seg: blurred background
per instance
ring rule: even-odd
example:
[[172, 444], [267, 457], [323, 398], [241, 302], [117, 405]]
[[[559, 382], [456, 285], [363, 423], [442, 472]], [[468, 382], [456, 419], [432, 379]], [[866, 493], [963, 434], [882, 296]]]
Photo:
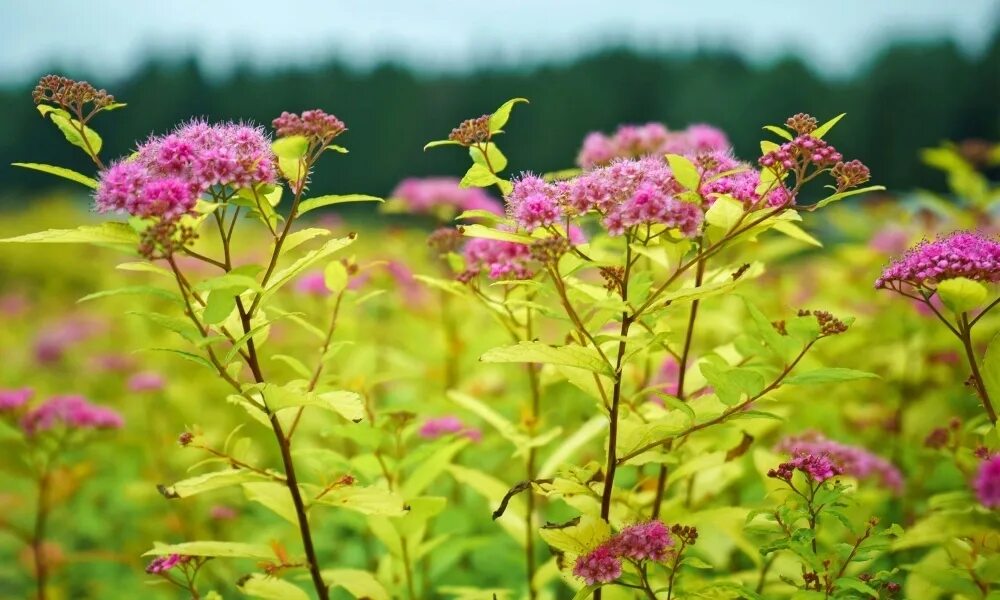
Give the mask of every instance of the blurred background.
[[[849, 115], [838, 128], [837, 148], [870, 164], [874, 180], [896, 190], [945, 187], [944, 176], [920, 166], [919, 150], [945, 140], [998, 139], [1000, 115], [1000, 1], [865, 0], [819, 3], [778, 0], [756, 3], [723, 0], [602, 2], [509, 0], [502, 3], [384, 0], [275, 3], [183, 0], [160, 3], [113, 0], [24, 2], [3, 1], [0, 43], [0, 99], [5, 109], [0, 125], [0, 164], [22, 161], [64, 165], [89, 172], [85, 157], [35, 112], [28, 93], [39, 76], [51, 72], [90, 81], [131, 106], [100, 118], [93, 125], [105, 137], [106, 158], [125, 154], [149, 133], [160, 133], [194, 115], [214, 119], [245, 119], [265, 124], [282, 111], [320, 107], [341, 117], [351, 130], [342, 140], [352, 153], [318, 175], [315, 187], [325, 193], [350, 191], [386, 195], [403, 176], [462, 173], [467, 159], [458, 152], [421, 152], [424, 142], [444, 137], [459, 120], [491, 111], [509, 97], [522, 96], [531, 100], [512, 123], [504, 145], [512, 170], [548, 171], [571, 167], [583, 136], [590, 130], [609, 130], [624, 122], [662, 121], [673, 129], [704, 121], [725, 129], [742, 157], [756, 156], [761, 124], [780, 122], [797, 111], [810, 112], [823, 120], [844, 111]], [[22, 204], [26, 193], [61, 184], [48, 175], [3, 167], [0, 205]]]

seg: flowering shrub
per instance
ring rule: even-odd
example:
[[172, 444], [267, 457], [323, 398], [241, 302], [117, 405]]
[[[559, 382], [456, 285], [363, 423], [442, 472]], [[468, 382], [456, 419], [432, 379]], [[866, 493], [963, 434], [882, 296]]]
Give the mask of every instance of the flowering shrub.
[[[72, 465], [140, 466], [102, 481], [129, 510], [106, 516], [140, 524], [123, 533], [116, 586], [146, 579], [167, 597], [216, 598], [238, 592], [256, 598], [675, 598], [986, 598], [996, 592], [1000, 498], [994, 404], [1000, 393], [996, 312], [1000, 257], [988, 194], [957, 203], [948, 222], [902, 218], [878, 232], [883, 204], [843, 207], [841, 199], [881, 190], [863, 163], [836, 150], [837, 122], [799, 114], [766, 129], [760, 157], [737, 157], [724, 133], [705, 124], [674, 130], [656, 122], [585, 137], [574, 170], [512, 174], [497, 142], [516, 133], [520, 97], [459, 125], [424, 149], [457, 145], [472, 160], [464, 176], [404, 180], [383, 199], [363, 194], [319, 194], [309, 187], [312, 174], [346, 152], [347, 125], [322, 109], [282, 113], [269, 125], [189, 121], [106, 162], [94, 117], [125, 106], [85, 83], [47, 76], [34, 95], [40, 113], [95, 163], [96, 177], [41, 163], [18, 163], [87, 186], [103, 222], [11, 237], [5, 243], [90, 243], [96, 254], [62, 259], [93, 288], [75, 313], [29, 330], [30, 316], [51, 313], [55, 300], [3, 296], [14, 339], [35, 339], [34, 351], [0, 369], [11, 389], [0, 392], [0, 417], [29, 484], [13, 492], [38, 501], [1, 524], [31, 551], [24, 572], [40, 598], [87, 594], [87, 569], [58, 570], [65, 561], [85, 559], [51, 549], [57, 531], [44, 527], [58, 503], [87, 506], [85, 500], [48, 491]], [[397, 225], [357, 233], [320, 209], [371, 201]], [[927, 155], [966, 191], [989, 187], [951, 148]], [[29, 375], [44, 370], [79, 386], [37, 403]], [[857, 284], [858, 273], [909, 299], [909, 303]], [[840, 246], [827, 251], [811, 231], [833, 230]], [[58, 533], [74, 550], [88, 546], [72, 527]], [[114, 270], [100, 268], [115, 251], [129, 257]]]

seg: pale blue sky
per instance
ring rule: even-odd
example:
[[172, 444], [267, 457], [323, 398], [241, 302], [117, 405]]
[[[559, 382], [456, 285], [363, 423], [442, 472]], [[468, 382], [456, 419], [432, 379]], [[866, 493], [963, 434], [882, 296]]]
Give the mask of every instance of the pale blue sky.
[[336, 56], [364, 66], [391, 57], [433, 70], [463, 68], [487, 62], [514, 64], [572, 56], [599, 46], [624, 42], [643, 48], [684, 49], [730, 47], [755, 60], [766, 61], [789, 51], [803, 56], [824, 73], [834, 76], [851, 72], [891, 39], [952, 38], [971, 53], [984, 47], [1000, 21], [1000, 0], [482, 0], [269, 0], [0, 0], [0, 83], [25, 80], [53, 67], [105, 81], [126, 74], [151, 54], [196, 55], [214, 72], [225, 72], [239, 62], [265, 68], [307, 64]]

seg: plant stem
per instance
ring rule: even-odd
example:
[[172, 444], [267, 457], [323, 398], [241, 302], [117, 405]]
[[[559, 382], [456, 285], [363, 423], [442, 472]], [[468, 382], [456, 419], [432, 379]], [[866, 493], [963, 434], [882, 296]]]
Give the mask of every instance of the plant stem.
[[978, 366], [978, 361], [972, 345], [971, 326], [969, 322], [967, 313], [963, 313], [960, 320], [959, 335], [963, 345], [968, 362], [970, 366], [975, 387], [991, 422], [995, 426], [997, 423], [997, 416]]
[[[305, 506], [297, 481], [297, 477], [291, 453], [290, 440], [285, 435], [277, 413], [267, 410], [270, 423], [280, 450], [283, 466], [287, 480], [286, 484], [292, 498], [309, 571], [320, 600], [329, 600], [329, 591], [322, 577], [313, 543]], [[249, 366], [257, 383], [264, 383], [265, 379], [262, 373], [257, 355], [253, 338], [246, 341], [249, 358]], [[237, 297], [237, 305], [244, 333], [248, 333], [252, 330], [249, 313], [245, 310], [241, 300]]]
[[[627, 311], [623, 311], [615, 367], [615, 375], [609, 414], [609, 436], [607, 460], [604, 485], [601, 503], [601, 517], [605, 522], [609, 522], [616, 470], [619, 462], [617, 452], [618, 420], [622, 387], [622, 368], [627, 345], [627, 338], [632, 321], [632, 317]], [[632, 264], [631, 239], [626, 239], [626, 256], [624, 272], [621, 281], [621, 295], [623, 302], [628, 303], [628, 286]], [[599, 587], [594, 593], [595, 600], [601, 600], [602, 592]]]
[[[699, 307], [699, 300], [695, 299], [691, 304], [683, 348], [678, 365], [678, 376], [676, 388], [676, 397], [683, 402], [685, 396], [684, 389], [686, 375], [692, 342], [694, 329]], [[657, 485], [651, 516], [654, 520], [658, 518], [668, 476], [668, 469], [666, 465], [661, 465]], [[695, 286], [700, 286], [703, 282], [706, 265], [706, 260], [701, 260], [696, 267]]]
[[44, 540], [49, 511], [47, 496], [50, 482], [50, 472], [47, 464], [39, 479], [38, 486], [35, 521], [32, 539], [32, 547], [35, 563], [37, 600], [46, 600], [47, 579], [48, 573], [46, 561], [44, 554]]

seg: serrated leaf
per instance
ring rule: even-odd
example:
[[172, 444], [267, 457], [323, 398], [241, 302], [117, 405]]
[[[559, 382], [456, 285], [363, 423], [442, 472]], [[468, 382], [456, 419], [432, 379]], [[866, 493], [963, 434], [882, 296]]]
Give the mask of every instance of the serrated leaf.
[[498, 183], [501, 179], [487, 168], [484, 164], [474, 163], [470, 167], [459, 183], [460, 187], [464, 188], [471, 187], [486, 187]]
[[26, 163], [16, 162], [11, 164], [14, 166], [33, 170], [43, 172], [76, 182], [92, 189], [96, 189], [98, 185], [97, 180], [67, 168], [44, 164], [36, 163]]
[[67, 141], [83, 150], [90, 156], [95, 157], [99, 154], [103, 144], [101, 137], [93, 130], [75, 119], [61, 114], [57, 111], [52, 111], [49, 116], [51, 120], [60, 130], [64, 135]]
[[325, 195], [301, 201], [298, 208], [298, 215], [300, 216], [318, 208], [338, 204], [364, 202], [384, 202], [384, 199], [374, 196], [362, 194], [346, 194], [344, 195]]
[[677, 154], [667, 154], [666, 158], [670, 166], [673, 176], [686, 190], [697, 191], [700, 183], [700, 175], [696, 167], [692, 161], [685, 157]]
[[482, 362], [505, 363], [522, 363], [555, 364], [584, 369], [596, 373], [614, 377], [614, 369], [594, 350], [577, 345], [553, 346], [539, 342], [529, 341], [489, 350], [480, 357]]
[[254, 573], [241, 579], [238, 583], [238, 588], [244, 595], [265, 600], [310, 600], [310, 596], [298, 586], [284, 580], [258, 573]]
[[875, 191], [884, 191], [886, 186], [876, 185], [860, 188], [836, 193], [822, 199], [812, 206], [815, 208], [821, 208], [829, 204], [852, 196]]
[[309, 147], [309, 140], [305, 136], [297, 135], [279, 138], [272, 143], [272, 150], [277, 157], [284, 159], [289, 159], [297, 161], [306, 155]]
[[988, 295], [988, 290], [982, 283], [963, 277], [957, 277], [940, 281], [937, 286], [937, 293], [943, 304], [957, 314], [967, 312], [984, 304]]
[[218, 541], [195, 541], [176, 544], [155, 544], [154, 548], [144, 553], [143, 556], [167, 556], [173, 554], [184, 556], [214, 557], [225, 558], [247, 558], [261, 560], [272, 560], [276, 557], [271, 547], [266, 545]]
[[763, 127], [763, 129], [771, 132], [786, 140], [790, 141], [794, 139], [791, 133], [784, 129], [778, 126], [771, 125], [767, 125]]
[[535, 240], [529, 236], [506, 231], [497, 230], [480, 224], [471, 224], [462, 226], [462, 234], [467, 237], [482, 238], [526, 244], [532, 244]]
[[230, 468], [226, 470], [208, 473], [179, 481], [169, 486], [158, 486], [160, 493], [168, 498], [185, 498], [206, 492], [262, 479], [262, 476], [251, 471]]
[[453, 140], [436, 140], [426, 144], [423, 148], [425, 151], [428, 149], [440, 146], [451, 145], [462, 145], [458, 142]]
[[379, 581], [371, 573], [357, 569], [330, 569], [321, 571], [321, 575], [330, 588], [341, 587], [358, 600], [390, 600], [390, 595]]
[[879, 378], [878, 374], [846, 368], [828, 367], [803, 372], [790, 375], [784, 379], [784, 384], [797, 385], [806, 385], [819, 384], [866, 379]]
[[133, 247], [138, 245], [138, 235], [127, 223], [108, 222], [100, 225], [87, 225], [72, 229], [53, 229], [4, 239], [0, 239], [0, 243], [88, 243], [100, 245], [127, 245]]
[[501, 130], [508, 121], [512, 110], [515, 105], [520, 102], [529, 103], [528, 99], [522, 98], [514, 98], [505, 102], [495, 111], [490, 115], [489, 123], [490, 133], [493, 134]]
[[820, 139], [828, 133], [847, 113], [842, 113], [824, 123], [809, 134], [814, 138]]

